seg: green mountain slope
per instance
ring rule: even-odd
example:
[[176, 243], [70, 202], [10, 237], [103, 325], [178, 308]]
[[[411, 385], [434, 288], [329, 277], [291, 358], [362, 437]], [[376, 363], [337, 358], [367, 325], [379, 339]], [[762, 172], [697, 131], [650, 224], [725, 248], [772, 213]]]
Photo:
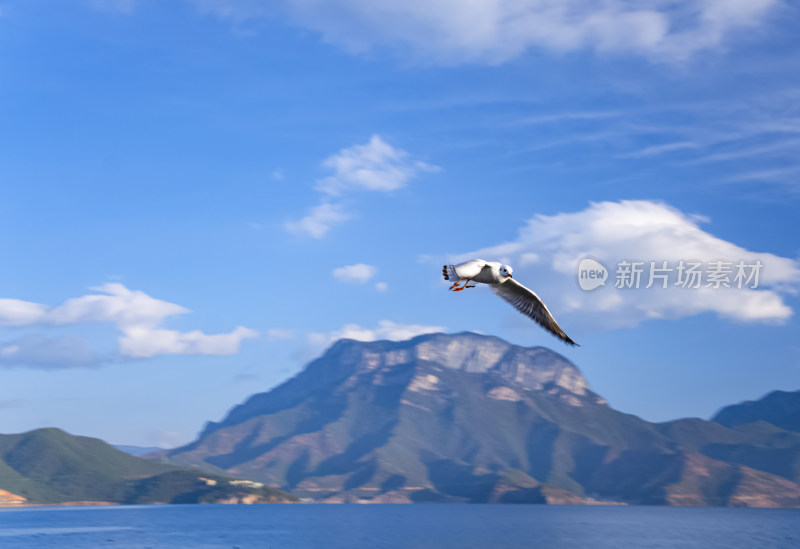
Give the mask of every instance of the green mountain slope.
[[299, 375], [267, 393], [254, 395], [219, 423], [209, 423], [199, 439], [185, 447], [156, 454], [178, 464], [216, 467], [230, 475], [250, 478], [320, 500], [347, 501], [577, 502], [589, 498], [641, 504], [799, 506], [798, 465], [800, 435], [766, 424], [731, 429], [714, 422], [690, 419], [656, 425], [613, 409], [591, 390], [576, 367], [563, 357], [545, 348], [520, 348], [495, 338], [466, 333], [426, 335], [404, 342], [338, 342]]
[[289, 495], [270, 488], [255, 488], [228, 483], [231, 479], [176, 466], [138, 458], [118, 450], [98, 439], [70, 435], [58, 429], [48, 428], [20, 434], [0, 435], [0, 489], [25, 498], [30, 503], [59, 503], [79, 501], [91, 501], [121, 503], [186, 503], [237, 499], [273, 500], [292, 499]]

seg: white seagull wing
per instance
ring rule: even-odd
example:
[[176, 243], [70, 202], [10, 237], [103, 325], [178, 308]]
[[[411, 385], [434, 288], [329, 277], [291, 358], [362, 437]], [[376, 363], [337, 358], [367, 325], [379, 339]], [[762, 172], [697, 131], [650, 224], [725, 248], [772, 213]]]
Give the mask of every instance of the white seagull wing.
[[561, 328], [540, 298], [531, 290], [509, 277], [504, 283], [491, 285], [493, 292], [513, 306], [519, 311], [532, 319], [541, 326], [570, 345], [577, 345]]
[[471, 279], [477, 276], [487, 264], [486, 261], [479, 259], [475, 259], [453, 266], [453, 267], [457, 276], [466, 279]]

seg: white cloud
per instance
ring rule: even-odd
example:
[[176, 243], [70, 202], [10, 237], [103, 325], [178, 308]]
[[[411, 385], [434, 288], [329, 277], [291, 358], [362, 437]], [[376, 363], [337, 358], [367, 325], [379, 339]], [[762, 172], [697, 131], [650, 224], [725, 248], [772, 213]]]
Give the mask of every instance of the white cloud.
[[0, 348], [0, 367], [12, 367], [16, 366], [48, 370], [100, 366], [102, 360], [94, 351], [87, 347], [85, 339], [78, 336], [68, 336], [56, 338], [50, 338], [37, 334], [30, 334], [13, 341], [4, 343]]
[[308, 236], [319, 239], [324, 237], [333, 225], [340, 223], [348, 219], [350, 216], [343, 212], [342, 206], [338, 204], [324, 203], [311, 209], [310, 214], [297, 221], [292, 221], [285, 223], [286, 230], [294, 234]]
[[209, 335], [200, 331], [182, 332], [173, 330], [155, 329], [143, 326], [135, 326], [124, 329], [119, 341], [119, 350], [122, 355], [133, 358], [148, 358], [170, 354], [201, 355], [229, 355], [237, 353], [240, 343], [245, 339], [257, 337], [259, 332], [240, 326], [229, 333]]
[[[757, 145], [747, 149], [740, 149], [735, 151], [715, 153], [687, 162], [687, 164], [699, 164], [737, 160], [748, 157], [767, 155], [789, 151], [793, 152], [800, 148], [800, 140], [790, 138], [785, 140], [771, 143], [761, 146]], [[800, 126], [794, 131], [800, 130]]]
[[153, 298], [142, 292], [130, 290], [120, 283], [107, 283], [91, 289], [108, 295], [92, 294], [70, 299], [58, 306], [50, 307], [36, 303], [13, 299], [0, 299], [0, 326], [53, 325], [64, 325], [80, 323], [99, 323], [110, 322], [120, 326], [139, 325], [154, 326], [163, 321], [166, 317], [189, 312], [185, 307]]
[[[594, 202], [584, 211], [549, 216], [536, 215], [522, 228], [516, 240], [453, 257], [454, 261], [478, 257], [506, 262], [516, 267], [515, 276], [522, 284], [530, 284], [556, 315], [571, 311], [576, 313], [575, 320], [599, 329], [632, 326], [651, 318], [678, 318], [708, 312], [742, 322], [783, 322], [794, 313], [781, 297], [782, 293], [796, 293], [800, 285], [800, 262], [768, 253], [751, 251], [716, 237], [700, 228], [704, 218], [686, 214], [663, 203], [648, 201]], [[640, 289], [614, 289], [616, 265], [620, 260], [667, 261], [673, 266], [682, 259], [707, 262], [720, 259], [730, 261], [763, 262], [759, 288], [699, 289], [653, 287], [645, 290], [646, 279]], [[586, 256], [598, 259], [609, 269], [609, 280], [606, 286], [591, 292], [581, 291], [577, 284], [577, 264]]]
[[749, 171], [732, 176], [725, 179], [726, 182], [761, 181], [783, 183], [797, 187], [798, 183], [797, 175], [800, 170], [800, 166], [790, 166], [792, 167]]
[[[421, 171], [436, 171], [440, 168], [421, 162], [412, 160], [407, 152], [393, 147], [386, 143], [377, 135], [373, 135], [366, 145], [355, 145], [331, 156], [323, 162], [323, 166], [334, 173], [317, 181], [316, 189], [328, 197], [340, 196], [344, 193], [359, 190], [388, 192], [400, 188]], [[307, 215], [299, 220], [286, 222], [284, 228], [291, 233], [320, 239], [326, 235], [333, 225], [343, 222], [351, 217], [343, 210], [342, 204], [329, 202], [327, 197]]]
[[38, 322], [45, 316], [47, 309], [45, 306], [35, 303], [14, 299], [0, 299], [0, 326], [7, 327], [31, 325]]
[[61, 305], [49, 309], [40, 323], [59, 325], [82, 323], [96, 323], [111, 322], [121, 327], [134, 326], [158, 326], [166, 317], [191, 312], [181, 306], [151, 297], [143, 292], [130, 290], [120, 283], [107, 283], [90, 289], [95, 291], [102, 292], [109, 295], [87, 295], [67, 300]]
[[560, 52], [590, 49], [602, 52], [643, 55], [653, 59], [682, 60], [698, 52], [719, 47], [731, 36], [746, 28], [762, 26], [766, 19], [782, 2], [777, 0], [606, 0], [599, 2], [580, 0], [348, 0], [285, 0], [267, 4], [250, 0], [192, 0], [201, 11], [239, 23], [249, 20], [281, 15], [293, 23], [319, 32], [324, 40], [356, 54], [377, 47], [391, 47], [410, 53], [420, 61], [448, 64], [471, 62], [496, 64], [515, 58], [531, 48]]
[[332, 275], [341, 282], [357, 283], [361, 284], [366, 282], [376, 274], [377, 268], [371, 265], [360, 263], [358, 264], [350, 265], [333, 269]]
[[384, 292], [388, 290], [388, 284], [385, 282], [378, 282], [375, 284], [375, 288], [377, 291]]
[[330, 195], [339, 195], [346, 191], [357, 190], [380, 191], [386, 192], [401, 188], [420, 171], [434, 171], [439, 168], [420, 162], [411, 160], [407, 152], [393, 147], [385, 142], [377, 135], [373, 135], [366, 145], [355, 145], [329, 157], [322, 165], [331, 170], [334, 174], [318, 181], [317, 190]]
[[595, 121], [599, 120], [603, 121], [612, 118], [618, 118], [626, 114], [624, 111], [618, 111], [578, 111], [555, 113], [550, 113], [542, 115], [531, 116], [514, 121], [514, 125], [535, 125], [561, 123], [572, 121]]
[[623, 158], [645, 158], [660, 155], [666, 153], [671, 153], [677, 151], [699, 149], [702, 145], [695, 143], [682, 141], [680, 142], [668, 143], [659, 145], [651, 146], [629, 153], [622, 155]]
[[[241, 326], [230, 333], [209, 335], [199, 331], [184, 332], [162, 329], [161, 324], [170, 316], [188, 313], [188, 309], [178, 305], [154, 298], [140, 291], [130, 290], [120, 283], [107, 283], [91, 289], [107, 295], [92, 294], [70, 299], [60, 305], [51, 307], [35, 303], [12, 299], [0, 299], [0, 326], [61, 326], [85, 323], [113, 323], [120, 332], [118, 352], [124, 357], [145, 358], [165, 354], [201, 354], [216, 355], [237, 353], [241, 340], [258, 336], [257, 332]], [[71, 338], [48, 340], [39, 341], [43, 353], [55, 354], [60, 348], [68, 361], [70, 354], [78, 354], [78, 340]], [[34, 356], [34, 340], [23, 339], [27, 343], [27, 347], [16, 344], [6, 346], [0, 353], [8, 360], [20, 356]], [[42, 355], [34, 359], [46, 362], [48, 357]]]
[[340, 329], [326, 334], [320, 333], [313, 333], [308, 335], [308, 342], [313, 345], [324, 346], [340, 339], [351, 339], [361, 341], [369, 341], [384, 340], [399, 341], [409, 339], [423, 334], [443, 332], [447, 329], [441, 326], [407, 325], [397, 324], [388, 320], [383, 320], [378, 323], [378, 328], [371, 329], [362, 327], [357, 324], [347, 324]]
[[[624, 159], [634, 164], [632, 170], [653, 168], [649, 159], [658, 158], [683, 171], [687, 166], [715, 163], [702, 185], [708, 190], [729, 193], [726, 184], [735, 184], [738, 192], [751, 190], [761, 199], [795, 199], [800, 186], [797, 175], [800, 170], [800, 161], [796, 154], [800, 132], [800, 112], [797, 91], [779, 87], [749, 95], [745, 102], [740, 98], [672, 102], [659, 109], [633, 107], [628, 110], [604, 111], [567, 110], [554, 114], [545, 112], [527, 120], [529, 124], [548, 125], [548, 130], [533, 137], [531, 143], [519, 142], [517, 154], [533, 154], [534, 164], [508, 170], [528, 170], [538, 163], [550, 161], [548, 151], [558, 148], [602, 165]], [[527, 123], [523, 120], [510, 119], [504, 124], [515, 125]], [[685, 120], [695, 120], [696, 124], [687, 124]]]

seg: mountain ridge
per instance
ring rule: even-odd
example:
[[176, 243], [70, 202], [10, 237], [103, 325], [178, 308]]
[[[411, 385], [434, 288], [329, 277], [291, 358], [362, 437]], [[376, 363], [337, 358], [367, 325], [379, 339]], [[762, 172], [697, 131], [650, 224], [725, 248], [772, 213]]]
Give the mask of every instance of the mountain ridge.
[[748, 401], [723, 407], [711, 420], [730, 427], [732, 427], [758, 421], [763, 421], [790, 431], [800, 432], [800, 390], [792, 392], [776, 390], [770, 392], [761, 398], [753, 401]]
[[144, 459], [127, 454], [98, 439], [72, 435], [56, 428], [43, 428], [24, 433], [0, 435], [0, 505], [57, 504], [98, 504], [244, 502], [293, 501], [293, 497], [275, 489], [239, 482], [228, 477]]
[[[353, 374], [356, 366], [351, 355], [355, 347], [370, 353], [384, 352], [390, 354], [386, 358], [390, 365], [405, 361], [396, 353], [413, 349], [417, 351], [415, 358], [421, 360], [440, 359], [440, 364], [456, 369], [471, 371], [489, 370], [504, 362], [504, 374], [508, 375], [520, 373], [513, 369], [515, 354], [525, 352], [537, 355], [536, 363], [549, 361], [566, 372], [564, 383], [574, 383], [572, 388], [582, 395], [589, 386], [574, 365], [558, 353], [541, 346], [527, 348], [514, 345], [494, 336], [486, 336], [469, 332], [463, 332], [456, 334], [426, 334], [401, 342], [383, 340], [371, 342], [343, 339], [337, 341], [319, 358], [311, 361], [302, 372], [268, 392], [253, 395], [242, 404], [233, 408], [222, 422], [207, 422], [200, 436], [208, 435], [222, 425], [231, 425], [250, 417], [255, 413], [263, 413], [275, 411], [295, 401], [293, 389], [302, 384], [304, 392], [325, 387], [336, 380]], [[432, 357], [429, 353], [428, 343], [435, 343], [444, 337], [470, 341], [480, 337], [483, 343], [489, 342], [491, 348], [481, 353], [464, 354], [448, 355], [438, 353]], [[522, 380], [539, 388], [542, 380], [526, 379]], [[329, 368], [332, 361], [342, 366], [334, 371]], [[514, 354], [506, 356], [510, 352]]]
[[212, 466], [232, 476], [241, 475], [321, 501], [388, 501], [543, 502], [545, 493], [561, 492], [561, 500], [633, 503], [677, 505], [800, 506], [800, 434], [767, 424], [730, 427], [696, 418], [656, 424], [613, 409], [591, 389], [576, 366], [556, 352], [540, 347], [522, 348], [495, 337], [469, 333], [431, 334], [400, 342], [339, 340], [295, 377], [268, 392], [253, 395], [217, 423], [211, 421], [192, 444], [151, 456], [185, 465]]

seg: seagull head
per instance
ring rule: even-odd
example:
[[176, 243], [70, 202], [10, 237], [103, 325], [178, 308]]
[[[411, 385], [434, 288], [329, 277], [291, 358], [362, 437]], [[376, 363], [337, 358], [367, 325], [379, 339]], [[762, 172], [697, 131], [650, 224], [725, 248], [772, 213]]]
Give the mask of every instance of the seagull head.
[[510, 266], [506, 265], [501, 265], [500, 269], [499, 270], [500, 275], [504, 278], [513, 278], [512, 276], [513, 270]]

